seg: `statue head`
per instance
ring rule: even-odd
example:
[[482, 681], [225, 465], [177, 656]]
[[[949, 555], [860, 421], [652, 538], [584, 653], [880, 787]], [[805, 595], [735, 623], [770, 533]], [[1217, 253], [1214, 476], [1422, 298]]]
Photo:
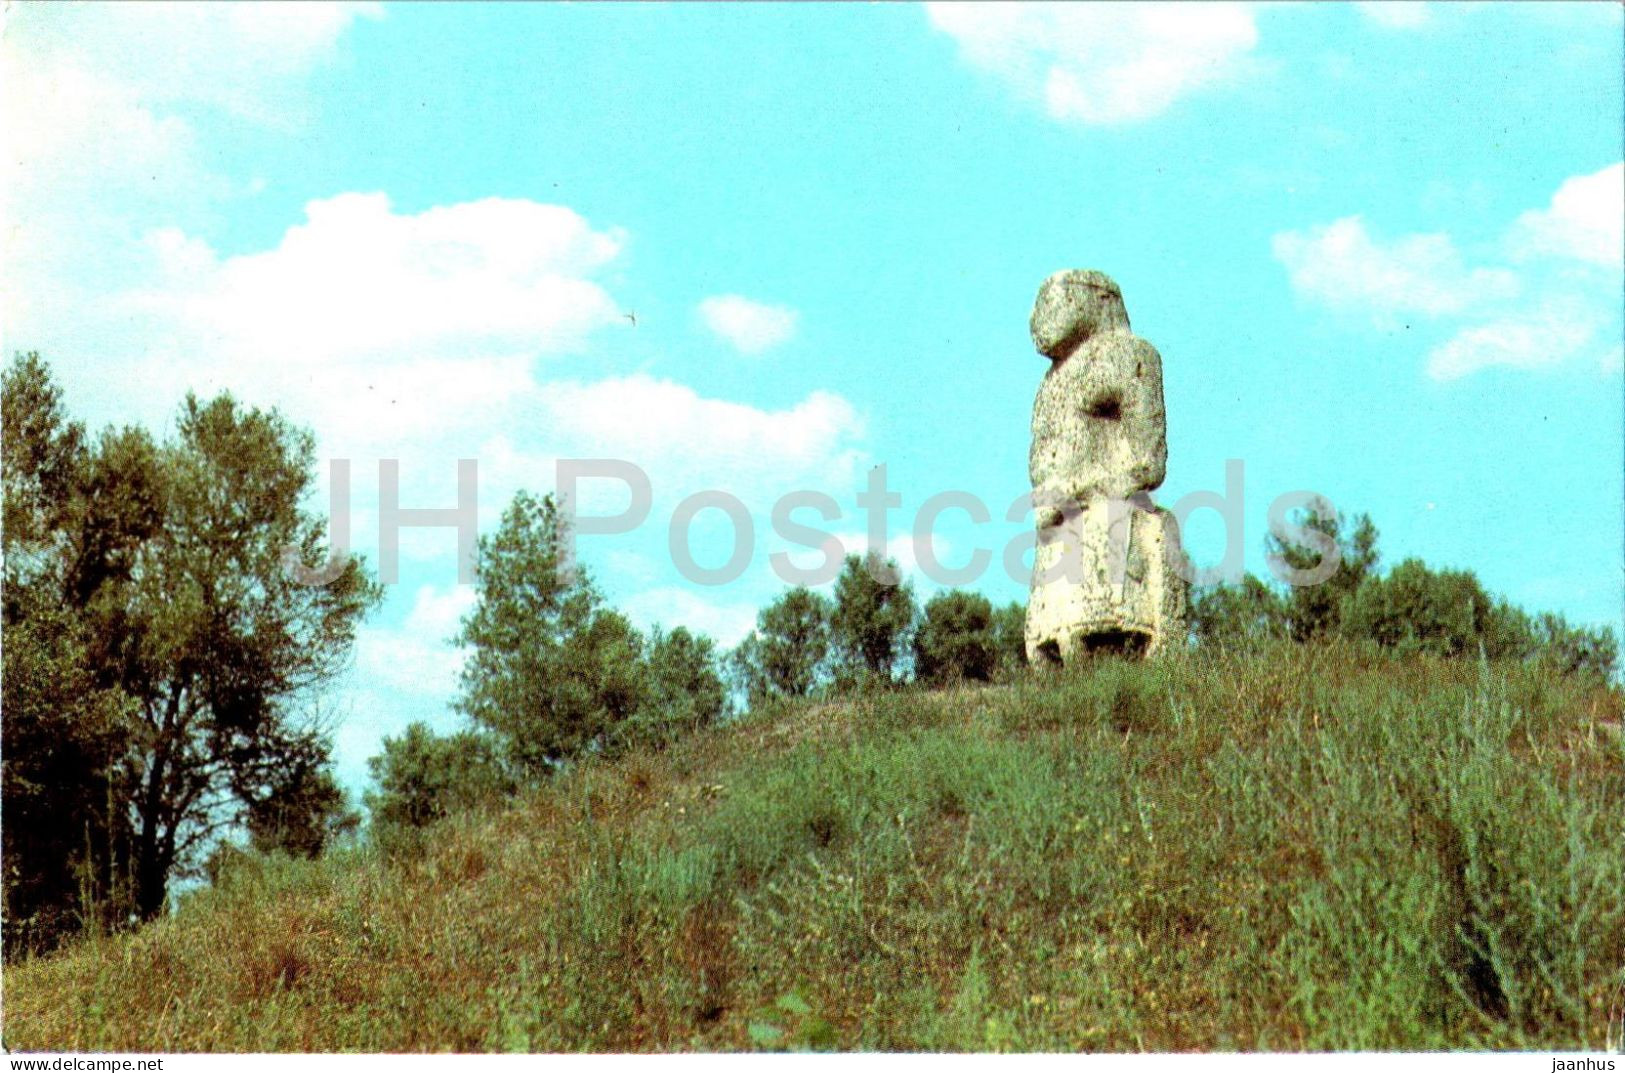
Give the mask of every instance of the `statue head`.
[[1099, 332], [1117, 329], [1128, 330], [1129, 321], [1119, 288], [1109, 276], [1096, 270], [1066, 270], [1052, 275], [1041, 285], [1030, 320], [1031, 335], [1037, 350], [1053, 360], [1063, 359], [1080, 344]]

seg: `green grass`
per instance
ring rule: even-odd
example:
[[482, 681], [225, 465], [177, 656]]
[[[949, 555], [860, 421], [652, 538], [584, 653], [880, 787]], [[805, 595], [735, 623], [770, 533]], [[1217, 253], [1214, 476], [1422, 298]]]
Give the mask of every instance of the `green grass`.
[[357, 850], [316, 862], [254, 860], [139, 934], [90, 941], [6, 972], [4, 1039], [11, 1049], [477, 1051], [748, 1049], [1052, 1050], [1601, 1049], [1625, 977], [1625, 768], [1619, 691], [1585, 687], [1534, 668], [1386, 659], [1337, 648], [1287, 647], [1251, 654], [1200, 654], [1142, 666], [1110, 662], [999, 687], [788, 706], [655, 752], [582, 768], [500, 813], [455, 817], [429, 832], [421, 852], [392, 859]]

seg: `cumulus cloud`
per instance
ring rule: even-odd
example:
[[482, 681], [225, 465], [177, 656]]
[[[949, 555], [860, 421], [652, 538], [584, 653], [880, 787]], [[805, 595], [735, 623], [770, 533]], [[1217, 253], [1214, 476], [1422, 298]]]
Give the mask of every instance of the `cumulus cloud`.
[[423, 691], [449, 696], [456, 691], [466, 651], [450, 642], [460, 628], [462, 618], [475, 606], [475, 591], [472, 586], [456, 585], [447, 588], [425, 585], [417, 588], [411, 607], [401, 625], [395, 628], [364, 626], [358, 631], [355, 658], [362, 680], [406, 691]]
[[158, 108], [179, 103], [197, 104], [227, 112], [236, 118], [277, 126], [292, 126], [302, 119], [306, 103], [302, 80], [316, 67], [332, 58], [344, 31], [358, 18], [381, 18], [382, 4], [277, 2], [246, 4], [204, 4], [159, 2], [84, 8], [77, 5], [26, 5], [13, 13], [7, 35], [24, 67], [99, 72], [145, 106]]
[[1449, 235], [1438, 233], [1409, 235], [1387, 240], [1372, 237], [1360, 216], [1350, 216], [1322, 226], [1276, 234], [1271, 242], [1274, 255], [1286, 268], [1295, 291], [1335, 308], [1365, 313], [1384, 326], [1405, 313], [1431, 316], [1458, 313], [1480, 303], [1505, 300], [1519, 291], [1517, 275], [1505, 269], [1467, 268]]
[[[273, 248], [228, 257], [174, 227], [152, 231], [142, 243], [140, 285], [108, 294], [90, 310], [139, 346], [110, 346], [100, 366], [69, 362], [60, 371], [77, 401], [101, 396], [97, 414], [164, 424], [184, 391], [231, 391], [255, 405], [280, 407], [294, 422], [314, 428], [322, 456], [359, 459], [353, 478], [358, 491], [372, 486], [376, 458], [401, 458], [402, 502], [410, 507], [454, 504], [456, 458], [479, 459], [483, 525], [517, 487], [551, 488], [556, 458], [617, 457], [647, 468], [662, 494], [721, 484], [747, 497], [848, 482], [863, 455], [864, 420], [845, 398], [822, 390], [777, 409], [706, 396], [683, 384], [644, 373], [599, 379], [547, 379], [546, 359], [590, 347], [595, 333], [622, 322], [602, 277], [617, 264], [626, 239], [618, 230], [596, 228], [570, 208], [518, 199], [487, 199], [401, 214], [383, 194], [348, 193], [313, 202]], [[414, 533], [402, 550], [445, 543]]]
[[525, 200], [494, 198], [434, 208], [412, 216], [394, 213], [387, 195], [353, 193], [308, 203], [305, 223], [289, 229], [274, 250], [220, 260], [204, 245], [173, 230], [157, 231], [147, 238], [163, 277], [158, 288], [134, 292], [125, 301], [172, 315], [239, 356], [285, 361], [300, 355], [323, 364], [381, 354], [465, 354], [495, 347], [555, 352], [578, 343], [587, 332], [614, 320], [615, 306], [600, 285], [588, 278], [619, 254], [622, 239], [617, 233], [595, 231], [572, 209]]
[[[182, 208], [196, 199], [225, 197], [237, 188], [232, 179], [214, 173], [196, 133], [195, 114], [210, 112], [285, 131], [299, 127], [309, 114], [308, 75], [337, 54], [340, 38], [358, 16], [378, 16], [377, 4], [141, 4], [106, 5], [18, 4], [9, 14], [0, 49], [0, 65], [6, 70], [6, 92], [0, 95], [0, 116], [8, 135], [6, 205], [14, 220], [32, 229], [51, 228], [56, 242], [73, 241], [73, 220], [88, 216], [94, 221]], [[21, 248], [35, 256], [52, 248], [40, 238]]]
[[1434, 380], [1452, 381], [1489, 367], [1536, 370], [1594, 358], [1603, 375], [1618, 374], [1616, 351], [1599, 349], [1620, 335], [1621, 262], [1625, 249], [1625, 163], [1562, 181], [1546, 207], [1521, 213], [1479, 265], [1469, 265], [1447, 233], [1412, 234], [1384, 240], [1372, 236], [1357, 215], [1321, 226], [1275, 234], [1271, 244], [1294, 290], [1318, 304], [1369, 318], [1378, 327], [1391, 327], [1400, 316], [1424, 317], [1445, 325], [1452, 334], [1427, 352], [1424, 369]]
[[1239, 3], [1214, 3], [1169, 7], [1131, 3], [1050, 4], [980, 3], [927, 3], [931, 25], [955, 38], [967, 62], [994, 75], [1024, 97], [1041, 102], [1053, 119], [1091, 124], [1118, 124], [1146, 120], [1164, 112], [1180, 99], [1236, 76], [1259, 40], [1251, 8]]
[[1554, 302], [1545, 307], [1464, 328], [1449, 340], [1431, 350], [1425, 360], [1428, 376], [1441, 381], [1453, 380], [1487, 367], [1498, 366], [1521, 369], [1536, 369], [1560, 364], [1580, 351], [1595, 338], [1598, 326], [1595, 317], [1574, 302]]
[[579, 350], [593, 331], [618, 321], [615, 304], [597, 277], [619, 255], [624, 235], [595, 228], [571, 209], [519, 199], [490, 199], [432, 208], [417, 214], [397, 213], [383, 194], [345, 194], [307, 204], [306, 217], [269, 250], [222, 258], [207, 244], [171, 227], [149, 232], [142, 245], [140, 283], [103, 299], [92, 313], [140, 343], [135, 360], [97, 368], [93, 391], [170, 408], [188, 386], [206, 394], [228, 389], [261, 405], [280, 404], [295, 420], [317, 427], [326, 448], [391, 456], [433, 442], [436, 434], [454, 428], [476, 433], [533, 386], [530, 368], [536, 357]]
[[343, 34], [361, 16], [376, 16], [381, 9], [372, 4], [124, 4], [114, 5], [26, 4], [10, 9], [0, 47], [5, 84], [0, 96], [0, 119], [9, 139], [0, 192], [6, 223], [0, 311], [11, 333], [50, 354], [110, 352], [132, 348], [130, 326], [106, 317], [95, 323], [104, 296], [148, 272], [150, 252], [129, 239], [153, 227], [205, 220], [226, 200], [250, 194], [254, 184], [219, 172], [217, 159], [201, 141], [199, 122], [219, 116], [284, 133], [297, 129], [313, 111], [308, 75], [337, 56]]
[[544, 385], [537, 400], [539, 415], [559, 440], [593, 456], [624, 459], [671, 477], [678, 485], [706, 481], [746, 498], [761, 491], [776, 495], [809, 484], [846, 483], [863, 455], [857, 444], [864, 434], [864, 422], [850, 402], [836, 394], [817, 390], [789, 408], [770, 410], [701, 395], [686, 385], [641, 373], [593, 382], [560, 381]]
[[1589, 174], [1572, 177], [1561, 184], [1546, 208], [1525, 212], [1515, 222], [1510, 239], [1514, 252], [1523, 257], [1547, 255], [1570, 258], [1601, 266], [1616, 267], [1625, 261], [1625, 161]]
[[756, 354], [789, 341], [795, 334], [799, 317], [796, 311], [787, 307], [756, 302], [736, 294], [707, 297], [699, 304], [698, 313], [708, 328], [744, 354]]

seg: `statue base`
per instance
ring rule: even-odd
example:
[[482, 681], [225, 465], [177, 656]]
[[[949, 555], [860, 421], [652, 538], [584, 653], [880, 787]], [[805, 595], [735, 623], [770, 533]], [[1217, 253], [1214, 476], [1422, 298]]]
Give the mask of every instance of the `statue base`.
[[1096, 496], [1063, 512], [1060, 520], [1039, 530], [1026, 622], [1025, 645], [1029, 661], [1035, 665], [1060, 664], [1091, 655], [1153, 656], [1185, 644], [1187, 629], [1188, 585], [1177, 524], [1170, 511]]

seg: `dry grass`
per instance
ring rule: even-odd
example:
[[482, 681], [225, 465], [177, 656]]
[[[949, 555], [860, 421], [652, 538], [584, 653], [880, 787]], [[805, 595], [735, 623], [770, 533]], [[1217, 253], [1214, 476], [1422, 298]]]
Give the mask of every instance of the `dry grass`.
[[252, 861], [141, 933], [90, 942], [6, 972], [5, 1044], [14, 1050], [319, 1051], [658, 1050], [779, 1048], [1037, 1050], [1600, 1048], [1625, 959], [1625, 866], [1619, 851], [1625, 790], [1620, 693], [1557, 679], [1534, 668], [1390, 660], [1344, 649], [1288, 647], [1254, 654], [1204, 654], [1157, 665], [1101, 664], [1072, 673], [984, 689], [889, 694], [838, 704], [792, 706], [613, 764], [587, 765], [498, 814], [455, 817], [431, 831], [420, 854], [391, 859], [360, 849], [317, 862]]

